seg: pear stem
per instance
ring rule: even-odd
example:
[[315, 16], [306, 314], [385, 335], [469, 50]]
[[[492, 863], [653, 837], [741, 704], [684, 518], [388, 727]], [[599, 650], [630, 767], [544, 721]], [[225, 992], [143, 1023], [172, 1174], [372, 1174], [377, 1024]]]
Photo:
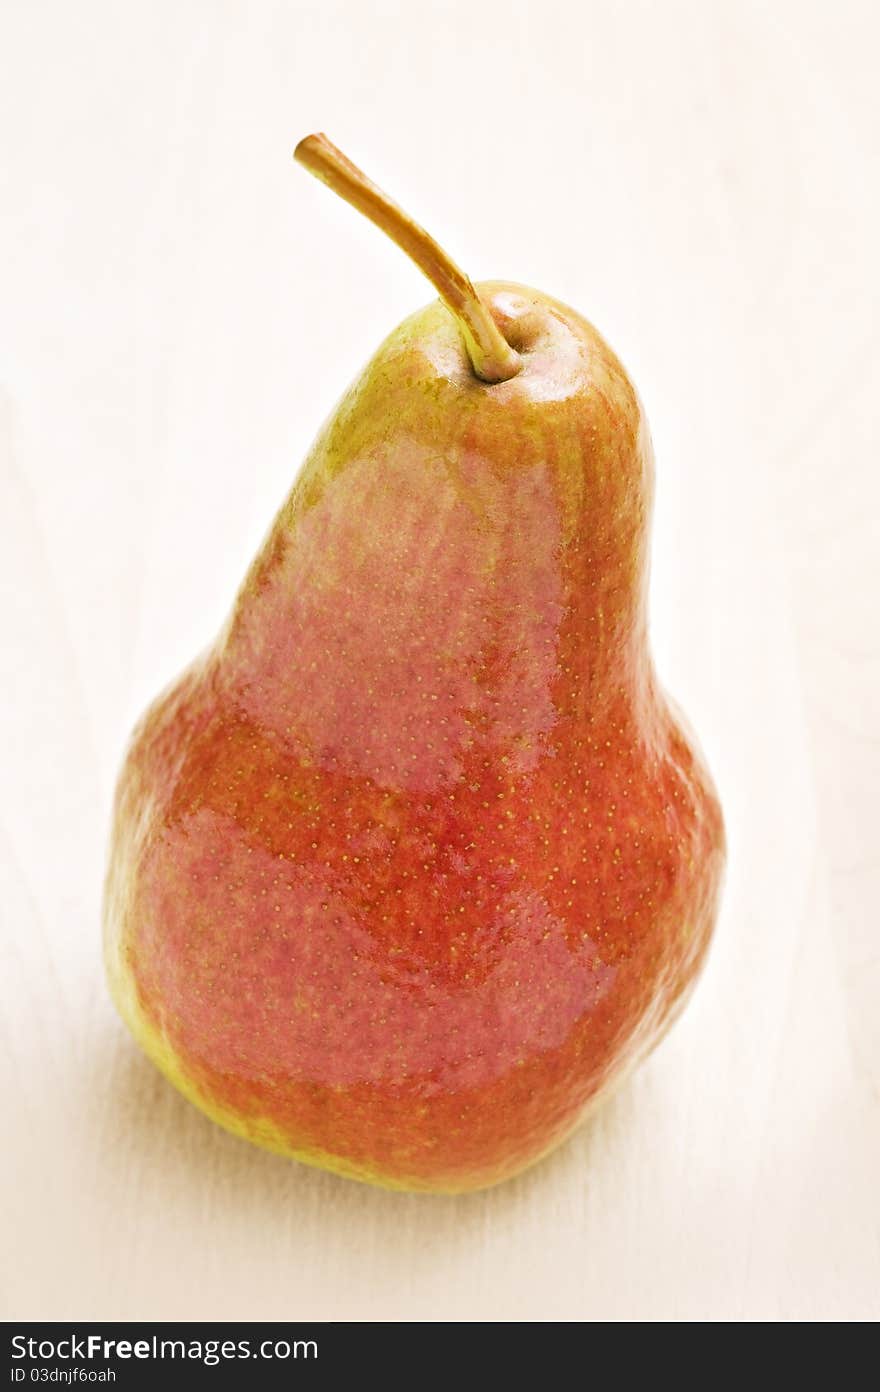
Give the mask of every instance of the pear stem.
[[506, 340], [468, 277], [428, 233], [374, 184], [339, 150], [322, 134], [312, 134], [303, 139], [294, 150], [294, 158], [388, 235], [411, 259], [427, 277], [458, 321], [473, 369], [477, 376], [488, 383], [505, 381], [516, 375], [523, 364], [519, 355]]

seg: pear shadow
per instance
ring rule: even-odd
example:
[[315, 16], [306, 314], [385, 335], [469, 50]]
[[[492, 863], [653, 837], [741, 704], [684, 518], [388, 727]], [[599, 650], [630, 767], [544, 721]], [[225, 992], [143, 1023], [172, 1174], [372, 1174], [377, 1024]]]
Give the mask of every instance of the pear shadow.
[[263, 1150], [222, 1130], [179, 1094], [127, 1037], [116, 1031], [93, 1050], [84, 1089], [109, 1185], [124, 1192], [131, 1185], [133, 1172], [147, 1177], [155, 1212], [204, 1215], [207, 1193], [211, 1196], [212, 1221], [245, 1233], [248, 1247], [258, 1259], [261, 1247], [278, 1240], [278, 1223], [296, 1226], [296, 1213], [318, 1216], [324, 1248], [342, 1259], [379, 1241], [389, 1267], [411, 1280], [435, 1263], [440, 1248], [447, 1254], [465, 1253], [477, 1243], [487, 1224], [531, 1224], [536, 1209], [549, 1191], [586, 1189], [599, 1149], [606, 1167], [624, 1143], [631, 1126], [633, 1099], [628, 1081], [561, 1146], [526, 1172], [489, 1189], [458, 1195], [410, 1193], [385, 1190], [346, 1179]]

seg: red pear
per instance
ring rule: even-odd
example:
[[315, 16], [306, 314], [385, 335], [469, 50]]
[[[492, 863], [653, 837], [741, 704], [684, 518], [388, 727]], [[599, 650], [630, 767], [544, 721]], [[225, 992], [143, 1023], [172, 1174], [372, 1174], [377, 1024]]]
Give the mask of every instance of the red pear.
[[457, 1191], [489, 1185], [521, 1170], [559, 1143], [661, 1037], [682, 1007], [702, 963], [714, 923], [724, 855], [722, 814], [705, 763], [656, 679], [646, 635], [646, 592], [653, 463], [643, 408], [620, 362], [594, 328], [572, 309], [537, 291], [496, 281], [475, 288], [434, 243], [321, 137], [309, 137], [296, 155], [395, 238], [433, 280], [442, 296], [391, 333], [323, 428], [242, 587], [220, 638], [149, 710], [136, 731], [119, 780], [106, 899], [106, 959], [114, 1000], [147, 1054], [207, 1115], [249, 1140], [351, 1177], [400, 1188]]

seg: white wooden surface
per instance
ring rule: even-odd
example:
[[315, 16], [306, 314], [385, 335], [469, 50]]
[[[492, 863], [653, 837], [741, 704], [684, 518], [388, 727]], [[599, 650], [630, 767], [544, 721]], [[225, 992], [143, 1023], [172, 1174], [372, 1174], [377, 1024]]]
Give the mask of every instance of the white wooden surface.
[[[2, 587], [2, 1001], [4, 1314], [48, 1318], [804, 1319], [877, 1317], [880, 1118], [877, 790], [880, 785], [878, 191], [877, 7], [866, 3], [578, 3], [169, 0], [6, 5], [0, 40]], [[660, 464], [652, 612], [660, 670], [700, 731], [724, 794], [732, 850], [723, 921], [704, 982], [676, 1033], [598, 1119], [538, 1170], [489, 1194], [454, 1199], [390, 1196], [294, 1166], [224, 1136], [182, 1101], [136, 1052], [107, 1002], [99, 956], [99, 909], [109, 800], [126, 733], [143, 705], [212, 634], [319, 421], [386, 331], [430, 294], [397, 252], [290, 163], [293, 142], [323, 127], [451, 246], [474, 276], [506, 275], [557, 293], [596, 320], [629, 365], [649, 409]]]

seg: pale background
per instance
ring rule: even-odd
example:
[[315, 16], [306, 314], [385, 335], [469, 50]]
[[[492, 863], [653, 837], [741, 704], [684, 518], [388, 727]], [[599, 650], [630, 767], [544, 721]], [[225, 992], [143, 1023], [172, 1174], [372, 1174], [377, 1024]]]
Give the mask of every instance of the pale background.
[[[201, 0], [6, 2], [0, 24], [0, 325], [2, 801], [1, 817], [4, 1312], [8, 1318], [865, 1319], [879, 1315], [880, 959], [877, 938], [880, 715], [878, 395], [880, 391], [877, 6], [857, 3], [580, 3]], [[661, 673], [698, 728], [723, 792], [732, 845], [723, 916], [710, 965], [685, 1019], [617, 1100], [549, 1162], [495, 1192], [456, 1199], [386, 1195], [284, 1162], [224, 1135], [182, 1101], [137, 1053], [107, 1001], [99, 955], [100, 894], [111, 791], [129, 727], [147, 701], [212, 635], [319, 422], [386, 331], [432, 293], [399, 252], [290, 162], [296, 138], [323, 127], [480, 276], [519, 278], [573, 303], [600, 326], [628, 364], [646, 403], [659, 455], [652, 621]]]

